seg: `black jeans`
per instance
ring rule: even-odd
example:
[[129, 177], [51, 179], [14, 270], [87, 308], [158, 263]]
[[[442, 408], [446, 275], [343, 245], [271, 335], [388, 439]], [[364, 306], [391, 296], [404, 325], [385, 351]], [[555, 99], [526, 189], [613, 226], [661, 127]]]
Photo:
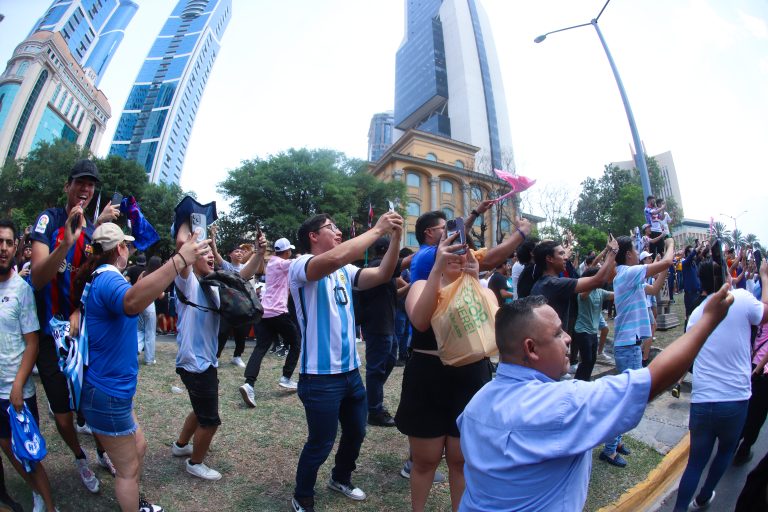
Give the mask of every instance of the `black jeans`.
[[572, 347], [577, 345], [581, 359], [575, 374], [575, 378], [580, 380], [589, 381], [596, 362], [598, 343], [598, 334], [593, 334], [575, 332]]
[[249, 332], [252, 324], [248, 324], [234, 328], [229, 326], [222, 317], [218, 339], [218, 343], [217, 358], [220, 358], [229, 336], [230, 329], [233, 333], [235, 342], [235, 348], [233, 357], [239, 357], [243, 354], [245, 347], [245, 339]]
[[291, 377], [297, 365], [300, 350], [298, 329], [288, 312], [275, 317], [264, 318], [256, 325], [257, 343], [250, 356], [244, 372], [246, 382], [252, 386], [258, 377], [263, 358], [279, 334], [289, 349], [283, 368], [282, 375], [287, 378]]
[[752, 377], [752, 394], [749, 403], [747, 417], [741, 436], [742, 440], [740, 450], [747, 452], [753, 446], [757, 439], [768, 414], [768, 375], [762, 374]]

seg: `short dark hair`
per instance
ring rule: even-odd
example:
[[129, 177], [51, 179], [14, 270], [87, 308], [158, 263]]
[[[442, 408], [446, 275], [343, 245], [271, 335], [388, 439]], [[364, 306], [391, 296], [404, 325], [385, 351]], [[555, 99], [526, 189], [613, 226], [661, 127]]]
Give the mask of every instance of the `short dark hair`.
[[633, 240], [628, 236], [621, 236], [616, 239], [618, 243], [618, 251], [615, 257], [616, 264], [623, 265], [626, 263], [626, 259], [627, 253], [633, 249]]
[[528, 238], [521, 244], [517, 248], [516, 253], [519, 263], [525, 265], [531, 262], [533, 251], [536, 246], [538, 239], [534, 238]]
[[399, 256], [400, 258], [404, 258], [412, 254], [413, 254], [413, 250], [407, 247], [403, 247], [405, 248], [401, 248], [399, 252]]
[[693, 248], [691, 245], [687, 245], [684, 250], [684, 256], [686, 257], [688, 256], [690, 252]]
[[599, 270], [597, 267], [589, 267], [585, 269], [585, 270], [581, 275], [581, 277], [591, 277], [597, 274]]
[[699, 266], [698, 275], [702, 290], [709, 294], [713, 293], [721, 288], [723, 284], [722, 268], [718, 263], [711, 261], [706, 261]]
[[17, 236], [17, 230], [15, 224], [12, 220], [8, 219], [0, 219], [0, 228], [6, 228], [11, 229], [13, 233], [13, 237], [14, 241], [16, 240]]
[[300, 246], [305, 253], [311, 252], [311, 248], [309, 234], [312, 232], [316, 231], [328, 221], [332, 221], [330, 215], [326, 214], [318, 214], [304, 221], [299, 228], [297, 234], [297, 239]]
[[656, 206], [661, 206], [666, 201], [662, 198], [657, 198], [655, 202], [656, 204]]
[[416, 237], [419, 244], [423, 244], [425, 239], [425, 230], [435, 226], [439, 223], [439, 220], [446, 220], [446, 216], [444, 212], [440, 211], [429, 211], [418, 217], [415, 225]]
[[501, 306], [496, 313], [495, 320], [496, 345], [501, 355], [515, 353], [515, 344], [526, 335], [531, 324], [531, 315], [535, 309], [548, 304], [547, 300], [544, 296], [538, 295], [531, 295], [524, 298], [514, 300]]
[[656, 197], [652, 195], [648, 195], [650, 196], [647, 196], [646, 201], [647, 202], [655, 198]]
[[594, 254], [590, 254], [585, 260], [585, 262], [587, 265], [591, 265], [594, 261], [596, 257]]
[[390, 237], [381, 237], [375, 241], [372, 247], [374, 255], [379, 256], [384, 255], [387, 251], [389, 247], [390, 243]]

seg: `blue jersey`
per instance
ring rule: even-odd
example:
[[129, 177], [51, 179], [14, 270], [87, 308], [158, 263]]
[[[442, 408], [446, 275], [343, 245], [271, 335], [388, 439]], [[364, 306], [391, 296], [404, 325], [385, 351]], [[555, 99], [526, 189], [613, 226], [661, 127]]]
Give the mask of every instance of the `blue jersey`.
[[[46, 334], [51, 335], [49, 321], [53, 316], [60, 315], [63, 319], [68, 320], [70, 313], [77, 307], [80, 298], [73, 296], [73, 283], [77, 272], [92, 252], [91, 242], [94, 225], [86, 219], [86, 225], [76, 242], [70, 249], [60, 266], [55, 277], [41, 289], [35, 291], [35, 295], [39, 320], [41, 327]], [[31, 240], [45, 244], [51, 253], [62, 243], [64, 236], [65, 223], [68, 217], [64, 208], [51, 208], [46, 210], [38, 217], [30, 236]]]

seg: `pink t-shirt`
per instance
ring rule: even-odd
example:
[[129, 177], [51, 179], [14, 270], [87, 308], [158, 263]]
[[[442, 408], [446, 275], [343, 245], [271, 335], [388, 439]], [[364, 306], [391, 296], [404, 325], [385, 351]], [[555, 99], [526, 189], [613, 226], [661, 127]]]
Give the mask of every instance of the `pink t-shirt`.
[[[757, 349], [753, 356], [752, 363], [756, 365], [759, 364], [766, 352], [768, 352], [768, 324], [765, 324], [758, 326], [758, 330], [754, 345]], [[768, 363], [763, 369], [763, 374], [768, 374]]]
[[272, 318], [288, 312], [287, 304], [289, 289], [288, 270], [293, 260], [286, 259], [273, 255], [267, 264], [265, 278], [266, 289], [261, 299], [262, 305], [264, 309], [263, 318]]

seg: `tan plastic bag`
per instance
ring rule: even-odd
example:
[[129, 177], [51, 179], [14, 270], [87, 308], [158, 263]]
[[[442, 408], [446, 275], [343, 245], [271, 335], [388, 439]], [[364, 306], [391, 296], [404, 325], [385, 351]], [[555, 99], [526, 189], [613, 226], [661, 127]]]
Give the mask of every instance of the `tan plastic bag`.
[[498, 352], [495, 342], [495, 316], [498, 306], [491, 303], [476, 278], [464, 274], [460, 278], [441, 290], [437, 307], [431, 319], [431, 324], [436, 338], [439, 356], [444, 365], [463, 366], [480, 360]]

